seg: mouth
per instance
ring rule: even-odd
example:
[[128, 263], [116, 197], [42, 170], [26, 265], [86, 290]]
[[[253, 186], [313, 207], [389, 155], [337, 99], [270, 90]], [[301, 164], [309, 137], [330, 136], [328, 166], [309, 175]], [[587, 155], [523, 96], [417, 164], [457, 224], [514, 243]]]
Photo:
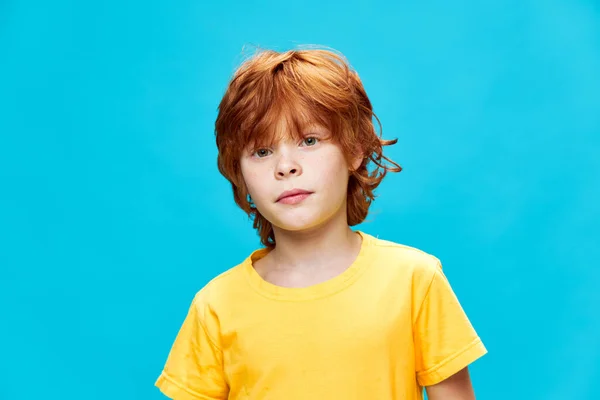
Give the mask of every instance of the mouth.
[[306, 190], [300, 189], [292, 189], [294, 190], [285, 191], [277, 198], [276, 202], [278, 203], [291, 204], [295, 204], [300, 202], [312, 194], [312, 192]]

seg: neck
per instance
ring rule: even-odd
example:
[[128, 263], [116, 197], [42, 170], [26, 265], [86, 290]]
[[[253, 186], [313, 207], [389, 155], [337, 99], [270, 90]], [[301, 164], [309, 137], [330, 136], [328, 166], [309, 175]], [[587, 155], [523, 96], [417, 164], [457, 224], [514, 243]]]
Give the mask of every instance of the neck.
[[297, 269], [320, 268], [329, 264], [355, 257], [360, 250], [361, 240], [360, 236], [351, 230], [348, 226], [344, 208], [343, 218], [334, 218], [325, 225], [302, 231], [287, 231], [274, 227], [276, 245], [271, 254], [275, 269]]

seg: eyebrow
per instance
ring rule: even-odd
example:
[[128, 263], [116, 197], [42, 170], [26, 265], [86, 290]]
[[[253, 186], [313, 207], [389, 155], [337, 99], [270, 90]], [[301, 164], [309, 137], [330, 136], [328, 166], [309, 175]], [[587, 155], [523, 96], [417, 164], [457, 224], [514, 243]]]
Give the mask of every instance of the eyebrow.
[[320, 124], [315, 123], [311, 123], [304, 126], [302, 130], [303, 132], [310, 131], [324, 132], [327, 133], [329, 132], [329, 129], [326, 127]]

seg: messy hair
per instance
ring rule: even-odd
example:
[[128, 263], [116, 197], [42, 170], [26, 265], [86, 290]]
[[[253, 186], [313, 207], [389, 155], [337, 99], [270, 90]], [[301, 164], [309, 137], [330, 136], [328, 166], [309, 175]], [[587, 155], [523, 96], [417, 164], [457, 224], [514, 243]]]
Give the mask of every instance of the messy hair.
[[284, 118], [289, 128], [288, 134], [300, 139], [307, 124], [318, 124], [328, 129], [335, 143], [339, 145], [350, 166], [352, 159], [363, 158], [359, 168], [351, 171], [347, 192], [347, 220], [350, 227], [363, 222], [367, 215], [370, 204], [375, 198], [374, 190], [378, 187], [388, 171], [399, 172], [403, 169], [395, 162], [383, 155], [383, 146], [394, 145], [398, 139], [384, 140], [375, 132], [374, 119], [381, 126], [361, 81], [344, 56], [332, 50], [314, 49], [281, 51], [261, 50], [245, 61], [234, 74], [219, 105], [215, 127], [219, 172], [231, 182], [235, 203], [251, 217], [263, 245], [269, 248], [275, 247], [275, 239], [272, 225], [259, 212], [249, 197], [241, 171], [240, 160], [243, 151], [247, 146], [264, 145], [274, 141], [273, 132], [277, 121]]

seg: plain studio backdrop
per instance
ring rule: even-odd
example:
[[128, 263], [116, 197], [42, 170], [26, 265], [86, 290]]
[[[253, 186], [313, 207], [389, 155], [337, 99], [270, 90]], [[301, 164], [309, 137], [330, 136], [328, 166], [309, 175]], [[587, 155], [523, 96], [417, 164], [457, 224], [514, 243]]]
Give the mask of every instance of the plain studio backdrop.
[[358, 71], [383, 125], [383, 137], [400, 139], [387, 153], [405, 170], [384, 180], [367, 222], [357, 227], [368, 233], [422, 249], [439, 257], [464, 307], [490, 353], [471, 367], [478, 399], [592, 400], [600, 397], [600, 145], [600, 3], [585, 0], [264, 2], [142, 1], [92, 3], [60, 0], [51, 2], [0, 0], [0, 400], [163, 399], [153, 386], [194, 294], [212, 277], [238, 263], [260, 244], [246, 216], [234, 205], [229, 184], [217, 173], [214, 128], [217, 106], [233, 70], [254, 46], [284, 50], [303, 44], [328, 46], [343, 52]]

